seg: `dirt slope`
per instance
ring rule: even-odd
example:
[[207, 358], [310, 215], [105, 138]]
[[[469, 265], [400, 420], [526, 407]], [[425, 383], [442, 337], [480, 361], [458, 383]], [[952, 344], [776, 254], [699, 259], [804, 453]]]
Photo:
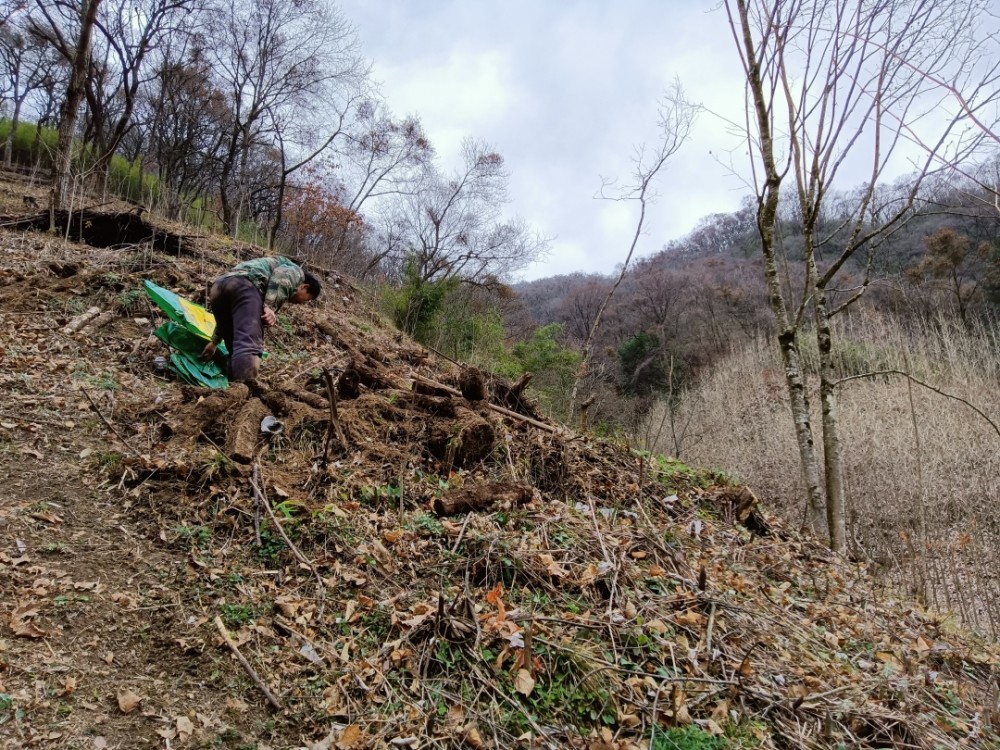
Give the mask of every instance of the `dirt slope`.
[[[350, 280], [329, 277], [320, 304], [287, 309], [270, 340], [260, 385], [206, 393], [169, 381], [152, 364], [163, 348], [147, 337], [158, 318], [137, 290], [143, 277], [198, 299], [208, 280], [247, 249], [191, 237], [168, 253], [143, 244], [98, 249], [32, 233], [7, 232], [0, 242], [0, 748], [442, 748], [575, 747], [602, 750], [653, 748], [997, 747], [997, 648], [901, 602], [875, 602], [864, 575], [770, 518], [749, 491], [674, 462], [645, 458], [618, 444], [568, 433], [546, 421], [502, 382], [483, 382], [428, 353], [383, 324]], [[93, 306], [109, 314], [74, 333], [66, 330]], [[283, 422], [283, 432], [266, 438], [258, 427], [268, 414]], [[340, 431], [332, 430], [326, 369], [331, 377]]]

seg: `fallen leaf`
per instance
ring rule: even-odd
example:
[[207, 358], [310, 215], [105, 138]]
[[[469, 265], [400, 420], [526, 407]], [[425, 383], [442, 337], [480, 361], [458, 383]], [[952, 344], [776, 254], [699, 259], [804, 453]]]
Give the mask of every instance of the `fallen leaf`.
[[548, 554], [539, 554], [539, 560], [546, 568], [547, 573], [552, 576], [560, 578], [567, 576], [567, 570], [555, 561], [552, 555]]
[[129, 689], [124, 688], [119, 690], [117, 696], [117, 700], [119, 707], [122, 712], [127, 714], [132, 712], [138, 707], [142, 700], [142, 698]]
[[345, 727], [339, 738], [334, 745], [338, 750], [350, 750], [358, 746], [362, 738], [362, 732], [358, 725], [351, 724]]
[[192, 721], [186, 716], [184, 715], [176, 717], [175, 722], [179, 738], [183, 741], [187, 740], [194, 732], [194, 726]]
[[904, 668], [902, 662], [893, 654], [890, 652], [880, 651], [875, 653], [875, 656], [878, 661], [896, 670], [903, 671]]
[[39, 628], [29, 620], [39, 613], [39, 605], [29, 604], [20, 606], [11, 613], [10, 626], [14, 634], [19, 637], [36, 638], [41, 638], [46, 636], [47, 632]]
[[693, 609], [690, 608], [683, 613], [677, 615], [673, 618], [678, 624], [690, 626], [700, 626], [705, 620], [705, 616]]
[[710, 718], [720, 726], [725, 726], [729, 721], [729, 704], [728, 700], [722, 700], [715, 706], [711, 712]]
[[300, 610], [304, 605], [305, 601], [290, 595], [281, 595], [275, 598], [274, 603], [281, 613], [290, 618], [295, 618]]
[[598, 565], [590, 562], [579, 576], [578, 581], [581, 586], [586, 586], [591, 584], [599, 577]]
[[517, 674], [514, 679], [514, 685], [516, 691], [528, 697], [532, 692], [536, 683], [527, 669], [522, 668], [518, 670]]
[[474, 750], [480, 750], [486, 746], [477, 728], [475, 727], [470, 727], [463, 738], [466, 745]]
[[75, 677], [71, 676], [67, 676], [64, 681], [62, 690], [58, 693], [58, 697], [61, 697], [69, 695], [75, 692], [77, 686]]

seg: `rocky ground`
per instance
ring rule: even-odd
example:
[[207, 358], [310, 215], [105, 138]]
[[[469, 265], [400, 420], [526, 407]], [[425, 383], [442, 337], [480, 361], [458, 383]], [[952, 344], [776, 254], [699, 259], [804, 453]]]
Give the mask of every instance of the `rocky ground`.
[[[14, 222], [32, 185], [7, 181], [0, 199], [0, 372], [0, 748], [97, 748], [589, 748], [998, 748], [997, 647], [903, 601], [878, 601], [865, 574], [783, 527], [749, 491], [718, 476], [553, 425], [533, 408], [530, 390], [460, 368], [422, 349], [383, 322], [363, 288], [329, 274], [319, 303], [285, 309], [267, 341], [269, 354], [256, 387], [204, 392], [172, 381], [153, 364], [165, 349], [149, 334], [161, 318], [140, 290], [144, 278], [200, 301], [208, 280], [238, 259], [261, 251], [157, 224], [159, 243], [129, 234], [127, 242], [108, 242], [110, 228], [130, 207], [77, 224], [69, 241]], [[266, 415], [284, 425], [275, 436], [260, 433]]]

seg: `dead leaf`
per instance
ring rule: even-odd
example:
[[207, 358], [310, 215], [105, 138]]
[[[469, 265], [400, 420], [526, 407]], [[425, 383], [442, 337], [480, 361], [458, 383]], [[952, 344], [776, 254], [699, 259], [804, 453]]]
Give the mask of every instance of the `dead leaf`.
[[35, 604], [26, 604], [18, 607], [11, 613], [10, 626], [14, 634], [19, 637], [36, 638], [42, 638], [46, 636], [47, 632], [39, 628], [29, 620], [39, 613], [39, 605]]
[[182, 715], [175, 718], [175, 722], [178, 735], [181, 741], [187, 740], [194, 732], [194, 726], [192, 721], [186, 716]]
[[686, 704], [682, 704], [676, 708], [674, 712], [674, 721], [680, 726], [693, 723], [693, 718], [691, 717]]
[[64, 681], [62, 690], [58, 693], [58, 697], [61, 697], [69, 695], [76, 691], [77, 684], [76, 682], [76, 678], [72, 676], [67, 676]]
[[118, 691], [117, 700], [119, 707], [122, 712], [127, 714], [133, 712], [140, 704], [143, 699], [128, 688], [123, 688]]
[[695, 627], [700, 625], [706, 620], [705, 616], [693, 609], [689, 608], [688, 610], [675, 616], [674, 619], [678, 624]]
[[569, 572], [555, 561], [551, 554], [539, 554], [539, 560], [546, 568], [547, 573], [552, 576], [560, 578], [565, 577]]
[[878, 661], [898, 671], [903, 671], [904, 667], [901, 661], [893, 654], [890, 652], [880, 651], [875, 653], [875, 656]]
[[486, 747], [486, 746], [477, 728], [475, 727], [470, 727], [463, 738], [466, 745], [474, 750], [481, 750]]
[[590, 563], [579, 576], [578, 581], [581, 586], [586, 586], [591, 584], [598, 578], [599, 574], [597, 563]]
[[516, 691], [528, 697], [532, 692], [536, 683], [527, 669], [519, 669], [514, 679], [514, 685]]
[[334, 745], [338, 750], [351, 750], [359, 745], [362, 739], [362, 732], [358, 725], [352, 724], [345, 727], [339, 738]]
[[711, 712], [710, 718], [720, 726], [725, 726], [729, 721], [729, 704], [728, 700], [722, 700], [715, 706]]
[[280, 595], [274, 599], [275, 606], [287, 617], [294, 619], [305, 603], [305, 601], [290, 595]]

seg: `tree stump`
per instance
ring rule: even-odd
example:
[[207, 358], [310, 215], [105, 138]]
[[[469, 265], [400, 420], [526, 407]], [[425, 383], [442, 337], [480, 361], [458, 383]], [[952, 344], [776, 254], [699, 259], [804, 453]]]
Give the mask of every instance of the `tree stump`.
[[533, 496], [533, 490], [530, 486], [508, 483], [490, 483], [484, 485], [465, 487], [448, 491], [441, 497], [433, 500], [433, 509], [438, 516], [454, 515], [471, 511], [484, 511], [496, 507], [512, 508], [529, 502]]

